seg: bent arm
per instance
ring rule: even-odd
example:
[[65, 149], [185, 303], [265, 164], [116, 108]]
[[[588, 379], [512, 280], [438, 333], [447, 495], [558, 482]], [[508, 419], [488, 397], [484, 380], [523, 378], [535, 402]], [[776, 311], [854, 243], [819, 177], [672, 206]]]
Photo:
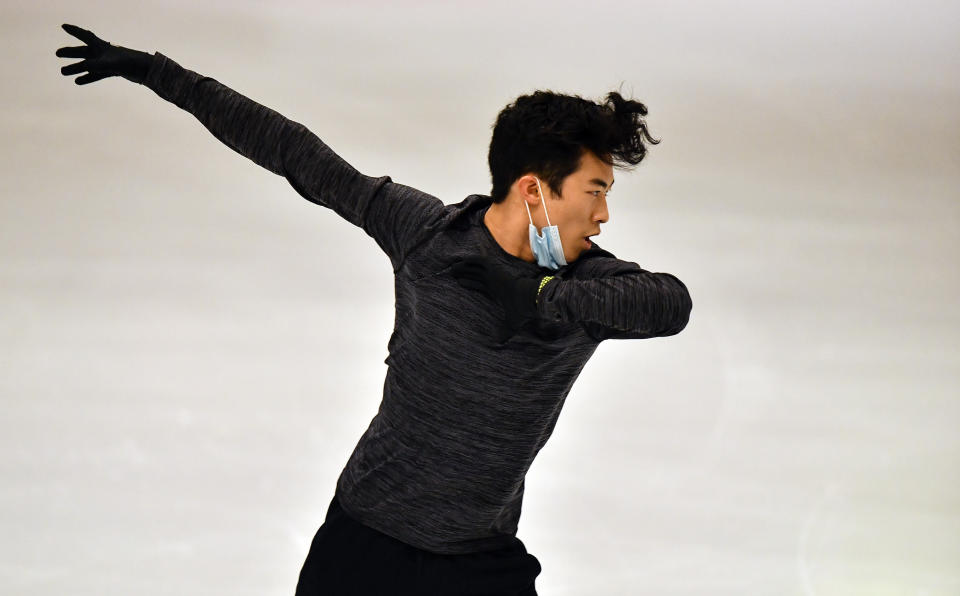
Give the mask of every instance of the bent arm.
[[351, 223], [364, 229], [387, 253], [396, 266], [403, 258], [406, 250], [415, 245], [428, 222], [439, 217], [444, 205], [439, 199], [405, 185], [393, 183], [389, 176], [371, 177], [358, 172], [306, 127], [250, 99], [215, 80], [184, 68], [163, 54], [156, 52], [144, 83], [162, 98], [193, 114], [216, 138], [235, 151], [274, 173], [285, 177], [297, 192], [309, 201], [332, 209]]
[[616, 260], [616, 266], [607, 268], [606, 274], [586, 279], [565, 279], [545, 284], [538, 302], [540, 315], [552, 320], [582, 323], [587, 331], [598, 340], [611, 339], [637, 339], [668, 336], [679, 333], [687, 325], [693, 303], [685, 284], [669, 273], [654, 273], [644, 270], [634, 263]]

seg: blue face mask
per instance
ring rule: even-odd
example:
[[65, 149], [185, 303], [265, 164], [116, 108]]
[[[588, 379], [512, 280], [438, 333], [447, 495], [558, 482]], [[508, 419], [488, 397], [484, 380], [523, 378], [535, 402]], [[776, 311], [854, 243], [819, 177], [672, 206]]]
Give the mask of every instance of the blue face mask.
[[524, 201], [530, 220], [529, 232], [530, 246], [539, 266], [555, 270], [562, 266], [567, 264], [564, 255], [557, 225], [551, 226], [539, 179], [536, 179], [548, 225], [543, 228], [543, 235], [538, 234], [537, 229], [533, 223], [532, 216], [528, 203]]

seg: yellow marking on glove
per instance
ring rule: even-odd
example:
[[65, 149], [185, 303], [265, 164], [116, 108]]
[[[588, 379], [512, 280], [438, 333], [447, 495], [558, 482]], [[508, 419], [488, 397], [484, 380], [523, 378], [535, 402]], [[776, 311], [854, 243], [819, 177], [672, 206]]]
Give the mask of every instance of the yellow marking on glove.
[[546, 276], [541, 279], [538, 290], [536, 302], [538, 302], [540, 293], [546, 284], [550, 281], [554, 279], [554, 276]]

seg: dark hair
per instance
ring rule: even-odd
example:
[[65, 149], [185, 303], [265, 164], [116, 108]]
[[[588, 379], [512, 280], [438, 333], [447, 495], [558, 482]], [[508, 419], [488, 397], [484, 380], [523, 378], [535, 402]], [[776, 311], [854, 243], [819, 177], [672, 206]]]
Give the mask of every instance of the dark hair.
[[512, 184], [521, 176], [534, 171], [557, 195], [565, 178], [577, 170], [584, 150], [589, 150], [606, 163], [622, 168], [637, 165], [647, 153], [643, 140], [655, 145], [661, 142], [651, 137], [641, 116], [647, 115], [647, 108], [640, 102], [625, 99], [617, 92], [608, 93], [605, 103], [597, 103], [577, 96], [539, 90], [531, 94], [520, 96], [500, 112], [494, 126], [488, 156], [492, 182], [491, 197], [496, 204], [505, 199]]

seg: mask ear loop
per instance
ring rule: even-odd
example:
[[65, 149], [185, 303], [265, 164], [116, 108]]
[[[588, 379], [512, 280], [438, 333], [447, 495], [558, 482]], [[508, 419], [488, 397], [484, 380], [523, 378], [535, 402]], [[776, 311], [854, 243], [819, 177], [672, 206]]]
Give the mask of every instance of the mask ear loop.
[[[541, 201], [544, 206], [544, 210], [548, 225], [548, 227], [551, 226], [546, 206], [545, 200], [543, 196], [542, 190], [539, 179], [535, 177], [537, 183]], [[529, 207], [525, 201], [524, 201], [527, 206], [528, 213], [529, 215]], [[532, 215], [531, 217], [531, 223], [532, 221]]]

